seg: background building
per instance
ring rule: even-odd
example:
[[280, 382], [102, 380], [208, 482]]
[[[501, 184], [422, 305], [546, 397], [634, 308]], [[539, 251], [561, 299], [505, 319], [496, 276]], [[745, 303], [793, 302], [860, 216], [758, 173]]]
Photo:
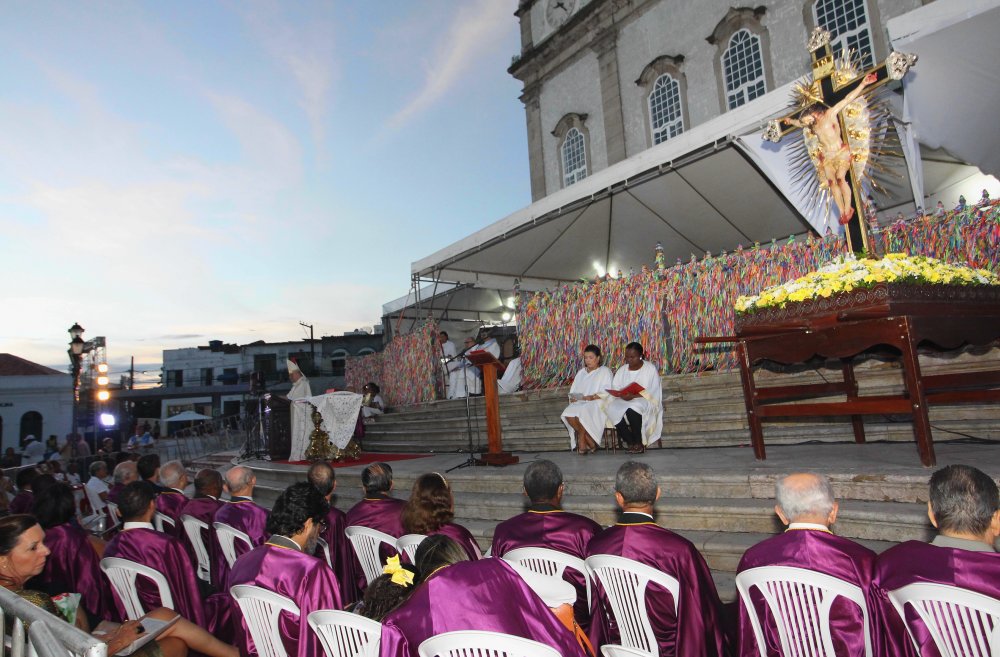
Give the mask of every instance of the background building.
[[32, 362], [10, 354], [0, 353], [0, 450], [11, 446], [20, 452], [20, 441], [25, 436], [31, 434], [43, 441], [50, 435], [56, 434], [61, 442], [70, 431], [72, 420], [73, 398], [73, 381], [70, 375]]

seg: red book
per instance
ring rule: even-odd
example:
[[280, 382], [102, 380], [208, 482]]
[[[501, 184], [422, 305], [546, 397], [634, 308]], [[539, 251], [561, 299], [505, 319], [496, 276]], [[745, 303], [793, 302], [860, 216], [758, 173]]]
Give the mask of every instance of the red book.
[[645, 388], [637, 383], [633, 382], [624, 388], [620, 390], [607, 389], [607, 392], [614, 397], [622, 397], [624, 394], [639, 395]]

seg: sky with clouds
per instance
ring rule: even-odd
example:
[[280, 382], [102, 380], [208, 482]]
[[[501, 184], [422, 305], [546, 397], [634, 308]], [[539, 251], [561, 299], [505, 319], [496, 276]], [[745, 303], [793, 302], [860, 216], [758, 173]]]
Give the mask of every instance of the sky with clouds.
[[162, 349], [199, 345], [213, 339], [239, 343], [307, 338], [298, 321], [314, 324], [317, 337], [378, 323], [382, 304], [409, 291], [409, 264], [531, 202], [521, 85], [505, 72], [520, 45], [515, 0], [343, 0], [284, 2], [278, 0], [79, 2], [34, 0], [0, 4], [0, 266], [3, 281], [0, 350], [65, 370], [68, 326], [78, 321], [88, 337], [106, 335], [113, 368], [120, 371], [134, 355], [141, 368], [157, 366]]

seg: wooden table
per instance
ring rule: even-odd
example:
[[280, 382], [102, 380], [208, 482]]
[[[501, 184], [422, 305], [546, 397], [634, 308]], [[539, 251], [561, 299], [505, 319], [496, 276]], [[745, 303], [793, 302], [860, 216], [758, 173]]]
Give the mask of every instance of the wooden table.
[[[766, 459], [762, 422], [775, 418], [825, 416], [849, 416], [857, 443], [865, 442], [863, 416], [889, 414], [910, 415], [920, 460], [927, 467], [936, 463], [928, 411], [929, 404], [987, 403], [1000, 400], [1000, 371], [947, 374], [923, 376], [918, 357], [918, 345], [949, 351], [967, 344], [982, 345], [1000, 339], [1000, 291], [994, 288], [946, 286], [886, 286], [738, 317], [735, 336], [706, 337], [696, 340], [701, 343], [735, 343], [754, 455], [760, 460]], [[784, 364], [804, 363], [817, 356], [841, 359], [842, 380], [838, 382], [761, 387], [755, 379], [754, 366], [765, 359]], [[883, 345], [899, 355], [904, 385], [901, 395], [860, 395], [852, 363], [857, 356]], [[843, 393], [847, 399], [839, 401], [792, 402]]]

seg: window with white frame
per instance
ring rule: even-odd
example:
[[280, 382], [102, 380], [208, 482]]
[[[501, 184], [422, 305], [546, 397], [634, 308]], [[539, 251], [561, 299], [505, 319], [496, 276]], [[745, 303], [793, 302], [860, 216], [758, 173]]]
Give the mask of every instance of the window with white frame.
[[729, 41], [729, 45], [723, 56], [723, 68], [726, 86], [727, 109], [733, 109], [764, 94], [766, 90], [763, 62], [759, 37], [746, 29], [741, 29], [733, 34]]
[[563, 168], [563, 186], [566, 187], [587, 177], [587, 172], [585, 138], [582, 132], [574, 126], [566, 134], [561, 147], [561, 156]]
[[658, 144], [683, 132], [683, 119], [680, 89], [680, 85], [674, 77], [665, 73], [657, 78], [648, 97], [649, 111], [653, 144]]
[[874, 58], [871, 33], [866, 9], [865, 0], [817, 0], [813, 8], [816, 24], [829, 32], [831, 36], [831, 47], [836, 57], [840, 58], [845, 49], [866, 68], [873, 66]]

